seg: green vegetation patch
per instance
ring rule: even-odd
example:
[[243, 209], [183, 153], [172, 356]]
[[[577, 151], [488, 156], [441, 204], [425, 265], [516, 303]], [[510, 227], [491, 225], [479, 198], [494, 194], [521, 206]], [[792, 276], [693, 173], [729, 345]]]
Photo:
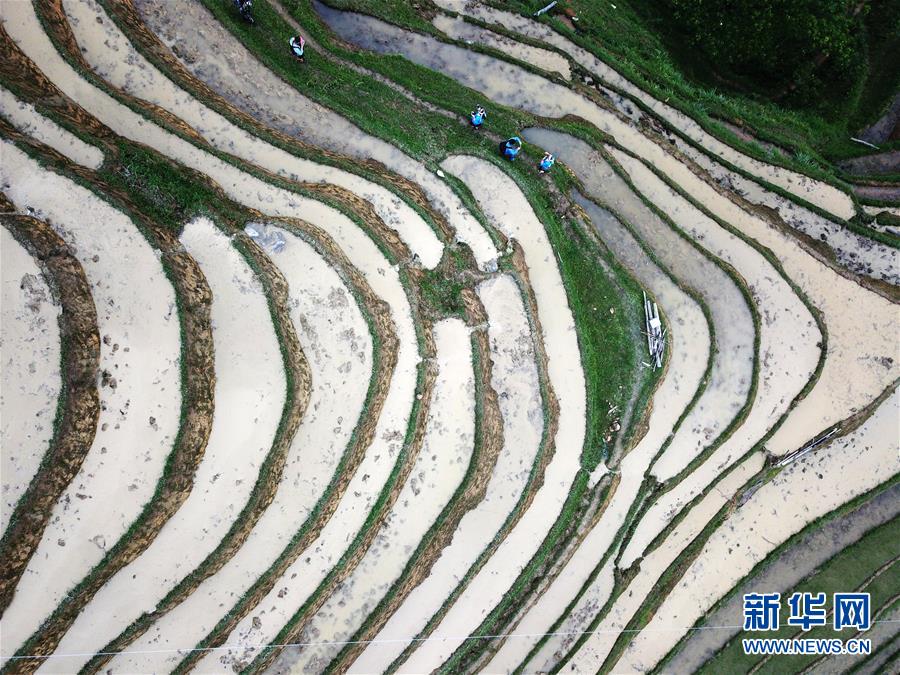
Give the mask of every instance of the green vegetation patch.
[[[779, 620], [780, 629], [766, 634], [766, 638], [787, 638], [800, 637], [798, 628], [787, 625], [789, 609], [786, 599], [794, 592], [827, 593], [829, 598], [833, 592], [849, 592], [860, 587], [888, 562], [896, 558], [896, 543], [900, 538], [900, 519], [896, 518], [866, 533], [859, 541], [839, 552], [818, 570], [795, 587], [782, 594], [782, 609]], [[742, 632], [702, 666], [701, 673], [747, 672], [761, 661], [762, 657], [744, 655], [740, 638], [746, 637]], [[895, 595], [900, 587], [900, 566], [894, 564], [863, 589], [872, 593], [872, 615], [890, 598]], [[762, 667], [760, 672], [800, 672], [814, 657], [808, 656], [779, 656], [770, 660]], [[815, 629], [801, 637], [818, 638], [847, 638], [849, 634], [835, 633], [829, 625], [820, 629]]]
[[116, 143], [119, 151], [117, 161], [105, 163], [99, 172], [100, 178], [109, 184], [125, 191], [138, 209], [152, 220], [179, 233], [185, 222], [197, 215], [208, 213], [209, 205], [223, 201], [204, 179], [186, 180], [186, 174], [194, 173], [143, 146], [119, 138]]

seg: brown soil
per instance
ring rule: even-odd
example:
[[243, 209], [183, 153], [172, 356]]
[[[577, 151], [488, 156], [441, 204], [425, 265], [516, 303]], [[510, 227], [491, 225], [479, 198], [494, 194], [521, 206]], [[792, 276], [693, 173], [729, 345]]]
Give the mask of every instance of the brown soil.
[[92, 444], [100, 411], [97, 373], [100, 355], [100, 343], [96, 311], [89, 283], [82, 267], [62, 238], [45, 222], [28, 216], [2, 215], [0, 221], [32, 254], [40, 264], [52, 293], [58, 297], [62, 309], [59, 320], [61, 340], [63, 347], [63, 408], [59, 411], [54, 436], [38, 471], [17, 504], [0, 546], [0, 614], [4, 611], [12, 599], [15, 587], [39, 543], [57, 500], [79, 469]]

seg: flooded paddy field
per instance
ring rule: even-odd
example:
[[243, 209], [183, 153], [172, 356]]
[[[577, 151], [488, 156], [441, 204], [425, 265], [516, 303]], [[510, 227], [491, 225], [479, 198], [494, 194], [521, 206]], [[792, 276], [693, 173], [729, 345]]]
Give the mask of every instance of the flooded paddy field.
[[[2, 427], [0, 623], [3, 673], [672, 672], [716, 671], [741, 640], [741, 594], [765, 588], [785, 594], [837, 565], [872, 587], [877, 603], [872, 656], [804, 660], [810, 672], [888, 672], [895, 667], [897, 603], [883, 593], [899, 550], [873, 536], [896, 521], [900, 299], [894, 201], [860, 201], [846, 184], [752, 156], [589, 51], [565, 5], [546, 10], [572, 27], [483, 2], [386, 3], [255, 0], [250, 23], [224, 1], [19, 0], [0, 4], [6, 65], [0, 71], [0, 219]], [[521, 141], [514, 162], [497, 150], [512, 135]], [[306, 39], [302, 61], [287, 46], [297, 32]], [[488, 108], [481, 130], [468, 123], [477, 104]], [[896, 185], [862, 186], [889, 198]], [[545, 150], [557, 163], [538, 167]]]

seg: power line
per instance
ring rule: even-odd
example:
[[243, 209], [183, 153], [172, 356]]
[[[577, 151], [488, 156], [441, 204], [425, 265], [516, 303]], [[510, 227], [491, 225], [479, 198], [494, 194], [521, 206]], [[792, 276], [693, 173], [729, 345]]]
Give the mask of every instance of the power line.
[[[537, 633], [509, 633], [457, 636], [428, 636], [424, 637], [359, 640], [329, 641], [319, 641], [251, 644], [235, 643], [212, 647], [177, 648], [150, 650], [133, 650], [94, 652], [75, 652], [45, 655], [0, 656], [0, 660], [11, 661], [15, 660], [42, 659], [46, 660], [56, 658], [154, 654], [174, 653], [183, 654], [202, 652], [226, 651], [233, 649], [245, 649], [259, 650], [270, 648], [309, 647], [332, 645], [339, 646], [390, 644], [402, 643], [406, 644], [458, 640], [464, 641], [479, 640], [490, 640], [502, 638], [567, 637], [600, 634], [613, 634], [655, 632], [686, 632], [710, 630], [741, 629], [743, 625], [722, 625], [718, 626], [699, 626], [646, 629], [599, 629], [588, 631], [560, 631]], [[900, 623], [900, 619], [874, 620], [872, 623]]]

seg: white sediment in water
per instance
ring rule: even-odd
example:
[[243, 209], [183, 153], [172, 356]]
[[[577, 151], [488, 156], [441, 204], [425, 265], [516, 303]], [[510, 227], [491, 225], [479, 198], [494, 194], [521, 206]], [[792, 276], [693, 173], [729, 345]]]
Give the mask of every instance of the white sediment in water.
[[432, 670], [441, 664], [499, 601], [536, 550], [558, 515], [580, 466], [580, 457], [584, 440], [586, 410], [584, 377], [574, 323], [554, 253], [543, 227], [517, 185], [502, 171], [483, 160], [465, 156], [454, 156], [441, 163], [444, 170], [456, 175], [466, 183], [488, 219], [502, 232], [520, 243], [530, 275], [546, 350], [549, 355], [548, 375], [559, 402], [559, 428], [555, 438], [555, 454], [546, 469], [544, 483], [538, 490], [531, 505], [493, 555], [470, 582], [436, 628], [434, 635], [447, 636], [444, 640], [422, 643], [400, 668], [405, 671], [424, 672]]
[[[752, 448], [787, 410], [790, 404], [808, 382], [819, 362], [821, 334], [812, 315], [793, 290], [764, 257], [748, 244], [718, 225], [670, 188], [638, 161], [620, 154], [616, 157], [642, 192], [689, 235], [734, 268], [748, 284], [759, 312], [759, 368], [758, 383], [752, 407], [745, 420], [713, 455], [672, 490], [666, 493], [648, 512], [630, 539], [619, 566], [626, 569], [678, 511], [726, 468]], [[652, 472], [660, 481], [670, 479], [687, 466], [694, 457], [678, 453], [674, 443], [654, 465]]]
[[767, 189], [746, 177], [715, 162], [707, 155], [680, 139], [675, 139], [675, 144], [681, 152], [695, 161], [721, 185], [745, 198], [748, 202], [774, 208], [785, 223], [794, 229], [826, 244], [833, 250], [840, 265], [858, 274], [900, 285], [900, 250], [859, 234], [809, 209]]
[[865, 212], [870, 215], [876, 216], [881, 213], [888, 213], [898, 217], [900, 217], [900, 207], [879, 206], [863, 205], [862, 207]]
[[[344, 646], [340, 641], [349, 639], [403, 571], [415, 549], [460, 484], [468, 468], [475, 442], [475, 388], [469, 328], [460, 319], [444, 319], [434, 326], [437, 375], [421, 450], [391, 512], [387, 516], [366, 554], [348, 578], [340, 585], [299, 635], [298, 642], [317, 641], [316, 645], [300, 649], [286, 648], [272, 668], [280, 672], [321, 672]], [[242, 637], [253, 643], [260, 643], [259, 636], [254, 632]]]
[[87, 143], [42, 115], [30, 104], [19, 100], [7, 89], [0, 87], [0, 114], [20, 131], [53, 148], [74, 162], [91, 169], [98, 169], [104, 161], [103, 152], [98, 148]]
[[745, 155], [706, 132], [697, 122], [674, 108], [652, 97], [593, 54], [573, 43], [549, 27], [524, 16], [500, 10], [478, 3], [466, 2], [462, 0], [436, 0], [437, 5], [478, 18], [486, 23], [499, 23], [508, 30], [540, 40], [558, 48], [607, 83], [618, 88], [650, 109], [714, 155], [833, 214], [841, 219], [850, 219], [856, 212], [849, 195], [835, 187], [779, 166], [770, 165]]
[[[583, 199], [579, 198], [598, 233], [620, 262], [632, 272], [640, 283], [651, 291], [665, 316], [670, 330], [668, 337], [669, 361], [665, 375], [654, 395], [646, 434], [637, 445], [627, 453], [619, 465], [620, 479], [605, 511], [554, 581], [509, 631], [517, 635], [505, 641], [483, 670], [487, 672], [512, 672], [539, 640], [565, 612], [611, 545], [636, 496], [650, 462], [669, 434], [696, 391], [706, 368], [710, 339], [705, 318], [698, 304], [676, 285], [648, 256], [629, 232], [610, 213]], [[562, 623], [530, 662], [528, 671], [551, 659], [554, 653], [565, 649], [578, 638], [577, 631], [584, 630], [612, 589], [613, 569], [611, 561], [604, 568]]]
[[0, 227], [0, 351], [0, 378], [3, 384], [0, 393], [0, 419], [2, 423], [2, 447], [0, 467], [0, 534], [6, 530], [12, 511], [37, 471], [51, 441], [61, 383], [60, 366], [60, 328], [58, 322], [61, 311], [36, 261], [5, 227]]
[[308, 244], [288, 231], [278, 230], [286, 238], [286, 248], [271, 257], [289, 284], [291, 317], [310, 368], [312, 387], [306, 413], [290, 447], [276, 495], [240, 549], [215, 575], [205, 580], [186, 600], [152, 625], [148, 631], [108, 664], [114, 672], [164, 672], [173, 669], [183, 656], [175, 650], [198, 642], [282, 551], [322, 495], [360, 417], [372, 368], [372, 339], [356, 301], [333, 268]]
[[[595, 671], [603, 662], [628, 622], [646, 598], [652, 594], [660, 577], [669, 567], [677, 557], [702, 530], [709, 521], [741, 486], [762, 468], [764, 460], [763, 453], [756, 452], [741, 463], [699, 502], [672, 531], [661, 545], [642, 559], [640, 570], [614, 602], [607, 613], [573, 656], [562, 665], [564, 669], [573, 668], [575, 672]], [[692, 622], [679, 623], [679, 637]], [[647, 633], [656, 637], [658, 633]]]
[[[501, 664], [508, 658], [512, 665], [509, 670], [492, 672], [511, 672], [521, 664], [527, 672], [543, 673], [548, 672], [564, 657], [597, 615], [612, 593], [615, 581], [614, 572], [615, 566], [613, 559], [606, 561], [595, 578], [560, 625], [542, 646], [528, 661], [523, 663], [529, 650], [527, 649], [518, 654], [511, 651], [518, 639], [506, 641], [503, 647], [493, 660]], [[530, 649], [542, 636], [536, 636], [527, 640]], [[559, 614], [544, 618], [549, 627], [555, 618], [560, 618]], [[554, 584], [566, 583], [562, 575]], [[512, 663], [514, 654], [519, 659]], [[580, 587], [574, 587], [573, 591], [578, 592]], [[569, 597], [574, 597], [570, 590]]]
[[615, 672], [648, 671], [677, 641], [683, 632], [664, 630], [672, 626], [690, 626], [772, 550], [814, 520], [885, 482], [900, 471], [900, 445], [897, 434], [897, 421], [900, 414], [900, 392], [895, 390], [859, 428], [847, 436], [794, 461], [743, 504], [714, 532], [698, 556], [640, 634], [635, 637], [615, 668]]
[[[766, 443], [767, 450], [778, 455], [796, 449], [842, 418], [868, 404], [900, 374], [900, 358], [895, 337], [900, 320], [900, 307], [843, 276], [821, 262], [797, 244], [793, 238], [739, 207], [688, 171], [677, 179], [679, 187], [716, 216], [773, 253], [788, 278], [792, 280], [819, 312], [828, 332], [826, 360], [814, 387], [792, 410], [788, 419]], [[618, 150], [611, 150], [614, 156], [624, 156]]]
[[16, 593], [3, 618], [4, 652], [13, 653], [38, 627], [63, 597], [93, 567], [127, 530], [154, 491], [179, 428], [181, 403], [180, 332], [175, 295], [155, 251], [126, 216], [83, 187], [66, 178], [46, 170], [10, 143], [3, 143], [0, 176], [6, 194], [16, 207], [49, 222], [70, 246], [85, 271], [95, 301], [100, 338], [100, 372], [109, 374], [108, 383], [100, 386], [100, 412], [96, 435], [80, 470], [58, 500], [41, 541], [16, 588]]
[[351, 542], [345, 532], [358, 530], [391, 470], [392, 463], [400, 449], [406, 431], [416, 385], [416, 366], [420, 359], [410, 305], [396, 268], [388, 262], [375, 243], [351, 220], [335, 209], [264, 182], [172, 135], [128, 109], [85, 81], [63, 60], [45, 35], [30, 3], [1, 3], [4, 26], [10, 36], [47, 76], [75, 101], [86, 106], [102, 121], [121, 134], [149, 145], [161, 152], [211, 177], [236, 201], [272, 216], [299, 217], [320, 227], [331, 236], [365, 278], [377, 295], [389, 305], [399, 344], [397, 362], [378, 424], [366, 457], [351, 480], [344, 499], [312, 548], [320, 553], [315, 563], [306, 563], [302, 554], [287, 573], [288, 580], [295, 571], [306, 576], [308, 567], [327, 571]]
[[80, 653], [84, 656], [45, 660], [40, 672], [73, 672], [142, 613], [152, 611], [165, 594], [194, 569], [213, 550], [241, 512], [257, 480], [262, 463], [272, 446], [285, 403], [285, 374], [280, 349], [264, 289], [245, 259], [231, 244], [230, 239], [208, 219], [202, 217], [187, 224], [179, 239], [188, 253], [197, 261], [209, 284], [213, 299], [211, 310], [216, 374], [213, 422], [205, 453], [194, 475], [194, 486], [187, 498], [140, 556], [109, 579], [82, 611], [56, 648], [60, 654]]
[[350, 668], [350, 672], [382, 672], [398, 657], [408, 643], [403, 639], [417, 634], [439, 608], [480, 554], [494, 537], [524, 489], [538, 450], [543, 430], [541, 396], [531, 331], [519, 289], [512, 277], [501, 275], [479, 284], [477, 291], [487, 313], [492, 369], [491, 385], [497, 394], [503, 421], [503, 446], [481, 502], [461, 519], [450, 544], [441, 554], [428, 575], [409, 595]]
[[[529, 129], [524, 132], [525, 138], [556, 151], [581, 179], [589, 193], [606, 204], [630, 224], [637, 234], [675, 278], [700, 295], [708, 308], [714, 331], [715, 350], [712, 357], [710, 374], [704, 390], [670, 440], [665, 454], [685, 464], [718, 439], [748, 400], [752, 380], [755, 328], [750, 308], [737, 285], [724, 270], [702, 253], [704, 248], [719, 259], [729, 248], [711, 251], [706, 241], [697, 241], [700, 251], [642, 202], [622, 178], [617, 175], [600, 155], [583, 142], [561, 133], [542, 129]], [[743, 245], [736, 241], [727, 240], [731, 247]], [[694, 349], [689, 341], [687, 349]], [[698, 343], [702, 350], [705, 343]]]
[[[822, 337], [812, 315], [787, 282], [758, 251], [741, 239], [727, 231], [679, 195], [640, 162], [622, 153], [616, 153], [616, 159], [628, 173], [631, 180], [647, 199], [663, 212], [692, 239], [735, 269], [747, 285], [760, 314], [759, 327], [759, 384], [750, 414], [740, 427], [745, 442], [738, 445], [736, 457], [742, 455], [756, 439], [760, 438], [786, 410], [788, 405], [802, 389], [815, 369], [820, 355], [818, 344]], [[667, 480], [686, 467], [693, 457], [678, 453], [675, 447], [665, 453], [654, 465], [653, 474], [661, 480]]]
[[528, 63], [545, 71], [558, 73], [567, 79], [571, 79], [571, 71], [568, 60], [557, 52], [521, 43], [506, 36], [470, 23], [460, 17], [453, 17], [439, 12], [432, 21], [433, 26], [449, 37], [469, 44], [476, 43], [496, 49], [515, 59]]
[[291, 180], [334, 184], [344, 187], [369, 201], [388, 227], [394, 229], [426, 268], [433, 268], [441, 259], [443, 247], [433, 230], [408, 204], [385, 188], [345, 171], [297, 157], [260, 139], [234, 124], [182, 90], [161, 73], [138, 52], [94, 0], [65, 0], [63, 4], [84, 57], [97, 73], [115, 87], [162, 107], [182, 119], [197, 130], [212, 146]]
[[[382, 162], [386, 167], [420, 186], [431, 203], [448, 221], [455, 231], [458, 239], [470, 246], [479, 266], [484, 270], [498, 254], [489, 236], [448, 185], [422, 164], [388, 143], [364, 132], [344, 118], [304, 96], [256, 60], [241, 42], [218, 22], [201, 3], [173, 0], [162, 3], [139, 0], [134, 4], [148, 26], [173, 50], [173, 55], [193, 75], [233, 102], [235, 106], [258, 118], [265, 124], [279, 129], [308, 143], [357, 158]], [[217, 49], [207, 49], [210, 44], [218, 45]]]

